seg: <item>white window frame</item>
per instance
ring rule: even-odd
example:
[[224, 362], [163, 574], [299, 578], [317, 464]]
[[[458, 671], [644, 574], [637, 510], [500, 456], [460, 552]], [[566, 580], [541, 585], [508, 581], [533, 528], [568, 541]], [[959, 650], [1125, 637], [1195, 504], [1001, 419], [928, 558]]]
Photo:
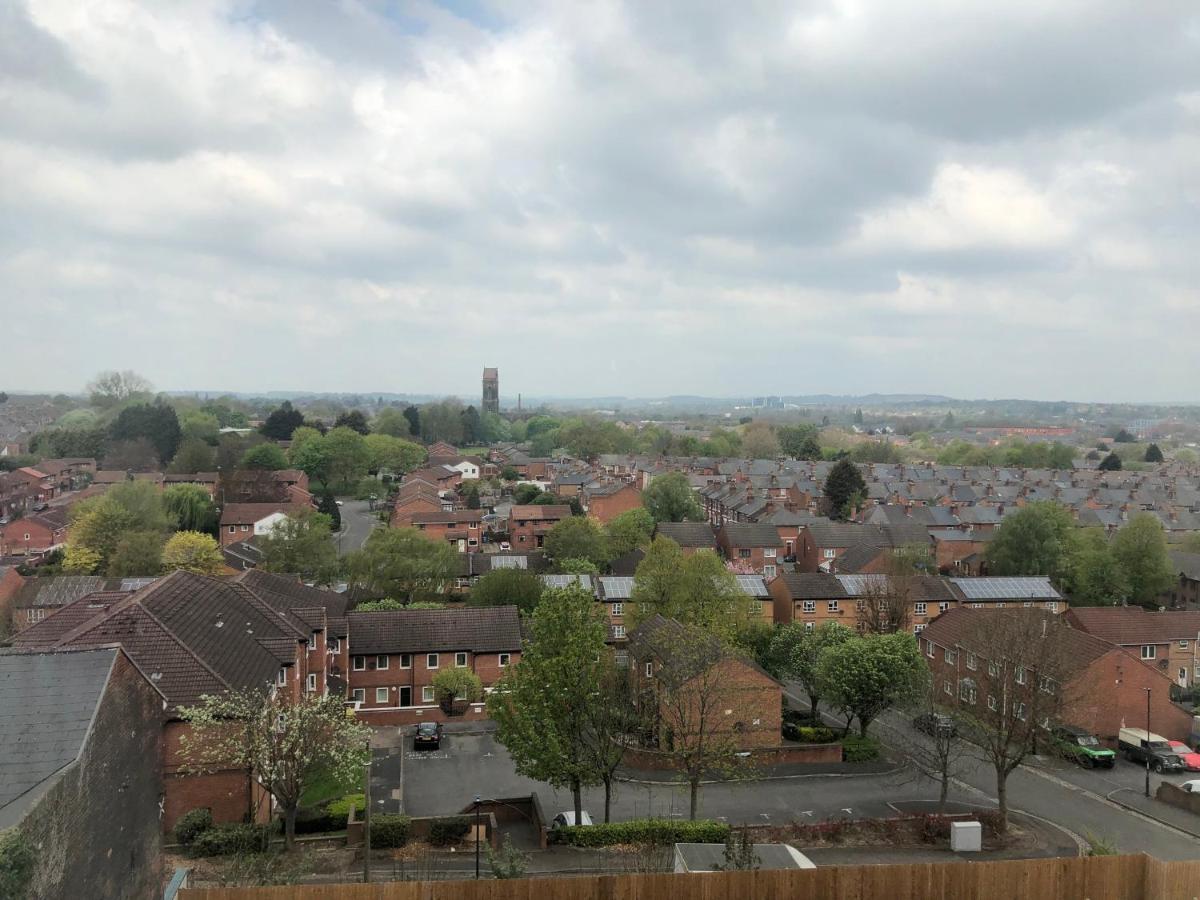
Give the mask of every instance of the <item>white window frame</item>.
[[914, 602], [914, 615], [924, 616], [927, 615], [927, 602]]
[[834, 599], [827, 601], [827, 613], [833, 613], [840, 612], [839, 600]]
[[615, 602], [611, 604], [610, 612], [612, 616], [623, 616], [623, 602]]
[[468, 653], [459, 651], [455, 655], [455, 668], [464, 668], [468, 666]]
[[802, 600], [802, 613], [816, 613], [816, 600]]
[[434, 702], [434, 690], [432, 685], [422, 686], [421, 698], [422, 704], [430, 704]]
[[1025, 703], [1018, 702], [1015, 709], [1014, 714], [1017, 719], [1025, 722], [1029, 714]]
[[967, 651], [965, 659], [965, 664], [966, 668], [972, 671], [977, 670], [977, 658], [975, 654]]
[[774, 578], [777, 573], [775, 565], [763, 565], [763, 578]]
[[1000, 673], [1000, 666], [997, 662], [989, 661], [988, 666], [988, 673], [989, 677], [999, 677]]
[[341, 639], [338, 637], [332, 637], [327, 642], [327, 651], [335, 654], [340, 653], [341, 645]]
[[352, 690], [352, 701], [361, 704], [365, 704], [366, 701], [365, 696], [365, 688], [356, 688]]
[[928, 627], [924, 624], [915, 624], [914, 627], [914, 634], [918, 635], [924, 631]]
[[352, 657], [352, 671], [366, 671], [366, 655], [356, 655]]
[[508, 666], [511, 662], [511, 653], [500, 653], [498, 656], [498, 666], [502, 668]]
[[943, 601], [938, 603], [939, 612], [946, 612], [950, 606], [950, 602]]
[[389, 655], [385, 654], [378, 654], [376, 657], [376, 670], [388, 670], [390, 666], [390, 662]]
[[995, 712], [998, 708], [998, 704], [997, 700], [995, 696], [989, 694], [987, 700], [987, 705], [989, 710]]
[[836, 550], [831, 548], [827, 548], [823, 550], [822, 555], [824, 559], [832, 559], [836, 558]]
[[1189, 645], [1189, 640], [1183, 639], [1178, 641], [1178, 649], [1188, 649]]
[[944, 662], [947, 664], [956, 664], [956, 652], [953, 648], [944, 648]]
[[307, 649], [312, 651], [317, 649], [317, 632], [311, 632], [307, 644]]
[[280, 686], [286, 685], [287, 679], [287, 668], [281, 667], [277, 674], [276, 684]]
[[644, 673], [645, 677], [650, 678], [654, 677], [654, 669], [652, 661], [649, 661], [644, 664]]
[[953, 696], [953, 684], [949, 681], [944, 681], [943, 688], [943, 693], [949, 696]]
[[440, 658], [439, 653], [427, 653], [426, 668], [431, 670], [439, 668]]
[[815, 628], [815, 623], [812, 621], [806, 621], [804, 624], [806, 634], [807, 633], [812, 633]]
[[926, 655], [930, 658], [935, 658], [935, 646], [933, 641], [927, 639], [926, 644]]
[[1022, 685], [1026, 684], [1027, 678], [1027, 672], [1024, 666], [1016, 668], [1016, 683]]
[[1149, 644], [1147, 645], [1141, 645], [1141, 654], [1140, 658], [1144, 661], [1151, 661], [1156, 659], [1157, 649], [1156, 645]]
[[412, 654], [407, 653], [399, 654], [399, 665], [400, 669], [412, 669]]
[[612, 626], [614, 639], [624, 639], [626, 635], [624, 624], [616, 624]]
[[376, 687], [375, 692], [375, 703], [387, 705], [390, 701], [390, 689], [387, 687]]
[[767, 547], [769, 548], [764, 548], [763, 553], [764, 558], [768, 559], [772, 559], [777, 558], [777, 548]]
[[307, 675], [306, 682], [306, 690], [309, 692], [315, 692], [317, 689], [317, 677], [315, 673], [311, 673]]

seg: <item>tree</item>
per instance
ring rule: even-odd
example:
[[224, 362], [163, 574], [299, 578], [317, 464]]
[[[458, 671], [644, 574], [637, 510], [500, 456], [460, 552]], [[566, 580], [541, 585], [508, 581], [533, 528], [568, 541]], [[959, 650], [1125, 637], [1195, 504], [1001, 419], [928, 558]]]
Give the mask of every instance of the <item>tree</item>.
[[808, 697], [813, 719], [819, 721], [819, 703], [828, 691], [821, 677], [820, 663], [824, 652], [856, 636], [853, 630], [837, 622], [829, 621], [822, 624], [812, 631], [806, 630], [803, 623], [795, 622], [780, 626], [769, 647], [769, 656], [774, 662], [773, 668], [785, 676], [799, 682]]
[[1006, 517], [988, 545], [986, 553], [989, 571], [995, 575], [1026, 576], [1047, 576], [1053, 579], [1061, 579], [1067, 570], [1075, 525], [1070, 512], [1055, 501], [1037, 501], [1024, 506], [1015, 513]]
[[651, 513], [643, 507], [628, 510], [614, 517], [606, 527], [609, 549], [614, 558], [630, 552], [635, 549], [649, 544], [655, 527], [655, 521]]
[[370, 460], [366, 439], [355, 430], [344, 426], [332, 429], [322, 439], [322, 445], [327, 458], [328, 484], [335, 492], [344, 493], [349, 491], [367, 472]]
[[179, 531], [170, 537], [161, 551], [161, 566], [164, 571], [181, 570], [200, 575], [218, 575], [224, 567], [224, 559], [216, 540], [212, 536], [196, 531]]
[[530, 621], [530, 638], [517, 665], [510, 667], [488, 699], [488, 712], [498, 725], [497, 737], [508, 750], [519, 774], [571, 790], [576, 822], [581, 820], [583, 787], [600, 781], [586, 742], [591, 726], [587, 712], [589, 704], [597, 702], [596, 686], [600, 683], [603, 661], [607, 654], [607, 623], [590, 593], [574, 585], [546, 590]]
[[241, 468], [275, 471], [286, 469], [288, 465], [287, 458], [282, 450], [277, 444], [266, 442], [250, 447], [242, 457], [239, 464]]
[[894, 705], [910, 701], [924, 686], [928, 671], [914, 637], [906, 632], [880, 635], [855, 636], [823, 652], [818, 667], [818, 677], [828, 692], [831, 703], [858, 719], [860, 735], [865, 737], [870, 723], [882, 712]]
[[888, 634], [910, 631], [913, 585], [911, 577], [904, 575], [892, 575], [867, 579], [861, 597], [863, 605], [858, 618], [864, 634]]
[[921, 775], [937, 781], [939, 785], [938, 813], [944, 811], [948, 798], [950, 782], [957, 772], [967, 752], [965, 742], [959, 738], [959, 718], [953, 712], [939, 705], [941, 687], [926, 679], [924, 686], [917, 694], [908, 712], [915, 717], [927, 715], [934, 724], [931, 734], [918, 736], [914, 739], [901, 734], [901, 749]]
[[62, 563], [62, 568], [65, 573], [77, 575], [90, 575], [95, 573], [99, 568], [103, 560], [99, 552], [83, 546], [72, 546], [68, 545]]
[[483, 685], [480, 677], [469, 669], [454, 667], [439, 671], [434, 677], [432, 681], [436, 702], [448, 711], [455, 700], [472, 702], [480, 700], [484, 694]]
[[1073, 535], [1065, 581], [1065, 586], [1070, 596], [1072, 605], [1107, 606], [1118, 605], [1124, 602], [1130, 593], [1129, 580], [1116, 556], [1106, 534], [1099, 528], [1078, 529]]
[[479, 486], [477, 480], [473, 480], [468, 483], [465, 492], [466, 509], [480, 509], [481, 505]]
[[334, 423], [334, 428], [343, 427], [348, 427], [362, 435], [368, 435], [371, 430], [369, 426], [365, 415], [359, 410], [355, 409], [343, 413], [338, 416]]
[[393, 597], [408, 602], [419, 599], [430, 599], [446, 590], [458, 573], [458, 555], [448, 542], [431, 540], [419, 531], [411, 528], [373, 530], [361, 550], [346, 556], [346, 564], [352, 585], [375, 595]]
[[220, 423], [216, 415], [199, 410], [190, 410], [179, 417], [182, 438], [184, 441], [199, 440], [210, 446], [215, 446], [219, 439]]
[[821, 458], [821, 449], [819, 441], [819, 429], [814, 424], [802, 424], [797, 426], [786, 426], [778, 428], [776, 432], [783, 453], [792, 458], [804, 460], [813, 460]]
[[337, 503], [335, 495], [326, 488], [319, 496], [317, 510], [329, 518], [330, 527], [333, 532], [337, 532], [341, 530], [342, 526], [342, 520], [340, 508]]
[[413, 442], [383, 434], [371, 434], [366, 436], [365, 441], [368, 462], [367, 471], [373, 474], [387, 472], [396, 475], [402, 475], [419, 468], [426, 460], [427, 454], [424, 448]]
[[154, 447], [159, 461], [164, 464], [174, 456], [182, 439], [182, 435], [177, 416], [173, 407], [161, 402], [130, 405], [122, 409], [110, 428], [110, 435], [113, 441], [130, 441], [145, 437]]
[[500, 477], [503, 481], [510, 482], [517, 481], [520, 477], [520, 475], [516, 468], [511, 465], [505, 465], [500, 472]]
[[321, 513], [304, 510], [290, 514], [275, 524], [271, 531], [256, 540], [262, 552], [262, 567], [265, 571], [298, 575], [302, 578], [324, 580], [332, 573], [337, 561], [336, 550], [332, 541], [329, 518]]
[[176, 528], [186, 531], [211, 532], [216, 528], [216, 507], [208, 491], [202, 485], [183, 483], [166, 487], [162, 493], [162, 501], [166, 513]]
[[[103, 570], [107, 569], [122, 540], [133, 532], [156, 532], [161, 537], [168, 531], [170, 523], [157, 490], [150, 482], [136, 481], [116, 485], [104, 495], [79, 502], [72, 508], [68, 536], [68, 544], [76, 550], [86, 548], [98, 555], [97, 567]], [[133, 546], [126, 548], [126, 560], [134, 550]]]
[[398, 438], [409, 438], [413, 433], [410, 423], [399, 408], [389, 407], [380, 411], [371, 424], [371, 432], [377, 434]]
[[674, 472], [664, 475], [656, 476], [642, 493], [642, 502], [656, 522], [703, 521], [703, 511], [689, 482], [686, 475], [680, 472]]
[[825, 505], [831, 518], [845, 520], [849, 518], [854, 508], [865, 498], [867, 489], [865, 481], [857, 465], [848, 459], [843, 458], [832, 467], [824, 484]]
[[519, 505], [527, 505], [532, 502], [535, 498], [541, 494], [541, 490], [538, 485], [531, 483], [524, 483], [518, 485], [513, 491], [513, 503]]
[[1136, 437], [1124, 428], [1120, 428], [1115, 434], [1113, 438], [1114, 442], [1119, 443], [1132, 443], [1136, 442]]
[[1128, 579], [1130, 601], [1149, 608], [1157, 607], [1161, 594], [1170, 588], [1174, 582], [1175, 576], [1170, 560], [1163, 526], [1153, 514], [1146, 512], [1133, 516], [1113, 537], [1112, 552]]
[[628, 669], [617, 665], [612, 653], [604, 653], [597, 664], [595, 690], [592, 701], [584, 707], [585, 717], [583, 743], [587, 765], [599, 779], [604, 788], [604, 823], [610, 822], [612, 794], [617, 773], [629, 745], [627, 738], [640, 730], [641, 720], [637, 712], [631, 687]]
[[723, 855], [723, 863], [714, 867], [720, 871], [748, 871], [757, 870], [761, 865], [761, 859], [754, 848], [753, 838], [748, 828], [743, 827], [736, 829], [731, 829], [726, 839]]
[[215, 470], [215, 456], [212, 448], [202, 440], [194, 439], [184, 439], [168, 467], [167, 471], [174, 474], [193, 474], [201, 472], [210, 472]]
[[44, 458], [54, 458], [77, 457], [98, 459], [103, 457], [108, 437], [108, 430], [103, 425], [91, 425], [82, 427], [63, 427], [50, 429], [37, 433], [31, 441], [31, 451]]
[[137, 576], [150, 576], [159, 574], [162, 568], [162, 555], [164, 550], [163, 533], [156, 531], [132, 531], [124, 533], [107, 562], [106, 576], [115, 578]]
[[1122, 469], [1123, 463], [1120, 457], [1114, 451], [1102, 459], [1097, 468], [1102, 471], [1117, 471]]
[[610, 558], [606, 535], [601, 527], [594, 520], [584, 517], [573, 517], [557, 522], [545, 535], [544, 548], [547, 556], [553, 563], [570, 558], [588, 560], [598, 567], [604, 565]]
[[856, 408], [853, 418], [854, 424], [858, 425], [862, 425], [864, 422], [864, 418], [863, 413], [861, 408]]
[[188, 769], [201, 772], [234, 767], [247, 769], [278, 804], [284, 818], [286, 849], [294, 848], [296, 811], [306, 788], [319, 777], [342, 784], [359, 775], [368, 758], [371, 730], [346, 713], [344, 699], [333, 694], [305, 693], [293, 701], [286, 693], [263, 690], [233, 691], [219, 696], [205, 695], [197, 706], [180, 709], [181, 718], [192, 726], [181, 739], [181, 751]]
[[313, 427], [301, 426], [294, 431], [288, 453], [288, 457], [293, 467], [305, 472], [311, 480], [324, 483], [328, 480], [330, 459], [323, 435]]
[[746, 426], [742, 434], [742, 450], [748, 457], [756, 459], [773, 459], [781, 455], [781, 445], [770, 423], [755, 421]]
[[544, 584], [539, 576], [525, 569], [513, 568], [494, 568], [484, 575], [471, 587], [467, 603], [472, 606], [495, 606], [514, 605], [525, 615], [532, 613], [538, 604], [544, 588]]
[[409, 424], [409, 434], [412, 436], [420, 436], [422, 432], [421, 433], [420, 410], [415, 406], [410, 405], [404, 409], [402, 414]]
[[1164, 456], [1162, 451], [1156, 443], [1150, 443], [1147, 448], [1144, 455], [1144, 461], [1151, 463], [1159, 463], [1164, 462]]
[[462, 439], [467, 444], [477, 444], [482, 438], [482, 419], [477, 409], [473, 405], [469, 405], [461, 412], [462, 424]]
[[636, 570], [631, 600], [630, 620], [636, 626], [656, 615], [703, 628], [731, 642], [755, 615], [754, 603], [740, 587], [735, 577], [713, 551], [700, 551], [686, 557], [674, 541], [661, 536], [654, 539]]
[[106, 469], [139, 472], [157, 471], [161, 465], [156, 448], [148, 438], [142, 437], [130, 440], [110, 440], [106, 446], [101, 466]]
[[433, 443], [440, 440], [457, 446], [463, 440], [463, 404], [455, 398], [448, 398], [439, 402], [428, 404], [421, 408], [419, 416], [420, 433], [426, 443]]
[[556, 561], [554, 568], [558, 574], [598, 576], [600, 574], [599, 567], [588, 559], [569, 557]]
[[122, 371], [110, 370], [99, 373], [84, 389], [89, 395], [91, 405], [101, 408], [112, 408], [136, 397], [150, 395], [153, 391], [153, 386], [148, 380], [134, 372], [128, 370]]
[[290, 401], [284, 400], [281, 405], [269, 414], [260, 429], [261, 434], [267, 438], [274, 441], [291, 440], [294, 431], [305, 423], [303, 414], [294, 408]]

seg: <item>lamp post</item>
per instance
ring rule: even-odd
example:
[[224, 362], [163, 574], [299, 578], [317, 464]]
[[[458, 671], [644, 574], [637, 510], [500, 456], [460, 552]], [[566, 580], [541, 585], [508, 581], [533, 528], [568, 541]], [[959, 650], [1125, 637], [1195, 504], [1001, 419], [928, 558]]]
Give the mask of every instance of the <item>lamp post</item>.
[[479, 806], [480, 800], [479, 795], [477, 792], [475, 795], [475, 881], [479, 881]]
[[371, 794], [371, 767], [372, 757], [369, 739], [366, 743], [367, 758], [364, 770], [364, 819], [363, 828], [364, 846], [363, 881], [368, 884], [371, 880], [371, 824], [370, 820], [372, 799]]
[[[1146, 695], [1146, 736], [1147, 743], [1149, 745], [1151, 729], [1151, 688], [1143, 688]], [[1147, 751], [1145, 755], [1145, 776], [1144, 791], [1147, 798], [1151, 797], [1150, 790], [1150, 771], [1151, 767], [1150, 758], [1150, 754], [1147, 746]]]

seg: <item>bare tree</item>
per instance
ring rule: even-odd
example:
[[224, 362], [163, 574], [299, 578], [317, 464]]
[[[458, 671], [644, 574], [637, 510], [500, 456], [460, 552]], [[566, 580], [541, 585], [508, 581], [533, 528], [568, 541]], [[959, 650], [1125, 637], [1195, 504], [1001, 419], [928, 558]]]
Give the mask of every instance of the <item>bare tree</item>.
[[862, 632], [870, 634], [887, 634], [910, 631], [913, 588], [911, 576], [903, 575], [892, 575], [869, 578], [865, 581], [861, 608], [858, 615], [858, 623]]
[[948, 799], [950, 782], [957, 773], [968, 751], [966, 742], [957, 737], [961, 718], [953, 709], [939, 706], [937, 693], [933, 684], [927, 684], [908, 711], [915, 716], [914, 722], [921, 722], [923, 735], [914, 739], [900, 732], [900, 749], [913, 763], [915, 773], [939, 782], [938, 810], [943, 811]]
[[149, 396], [153, 391], [153, 385], [145, 378], [130, 370], [121, 371], [111, 370], [99, 373], [85, 388], [94, 406], [103, 407], [115, 406], [133, 397], [140, 395]]
[[612, 795], [616, 772], [624, 758], [630, 738], [641, 730], [641, 717], [634, 703], [628, 670], [618, 667], [610, 654], [604, 653], [600, 661], [594, 700], [583, 707], [585, 722], [583, 742], [587, 762], [603, 785], [605, 794], [604, 823], [610, 822]]

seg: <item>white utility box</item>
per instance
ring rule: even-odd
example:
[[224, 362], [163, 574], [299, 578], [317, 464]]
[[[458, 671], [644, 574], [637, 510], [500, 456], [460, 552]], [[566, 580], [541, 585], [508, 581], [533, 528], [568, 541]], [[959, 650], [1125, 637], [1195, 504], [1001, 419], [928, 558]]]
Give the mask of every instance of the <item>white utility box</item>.
[[982, 848], [982, 828], [981, 823], [973, 821], [956, 821], [951, 823], [951, 850], [955, 852], [980, 852]]

